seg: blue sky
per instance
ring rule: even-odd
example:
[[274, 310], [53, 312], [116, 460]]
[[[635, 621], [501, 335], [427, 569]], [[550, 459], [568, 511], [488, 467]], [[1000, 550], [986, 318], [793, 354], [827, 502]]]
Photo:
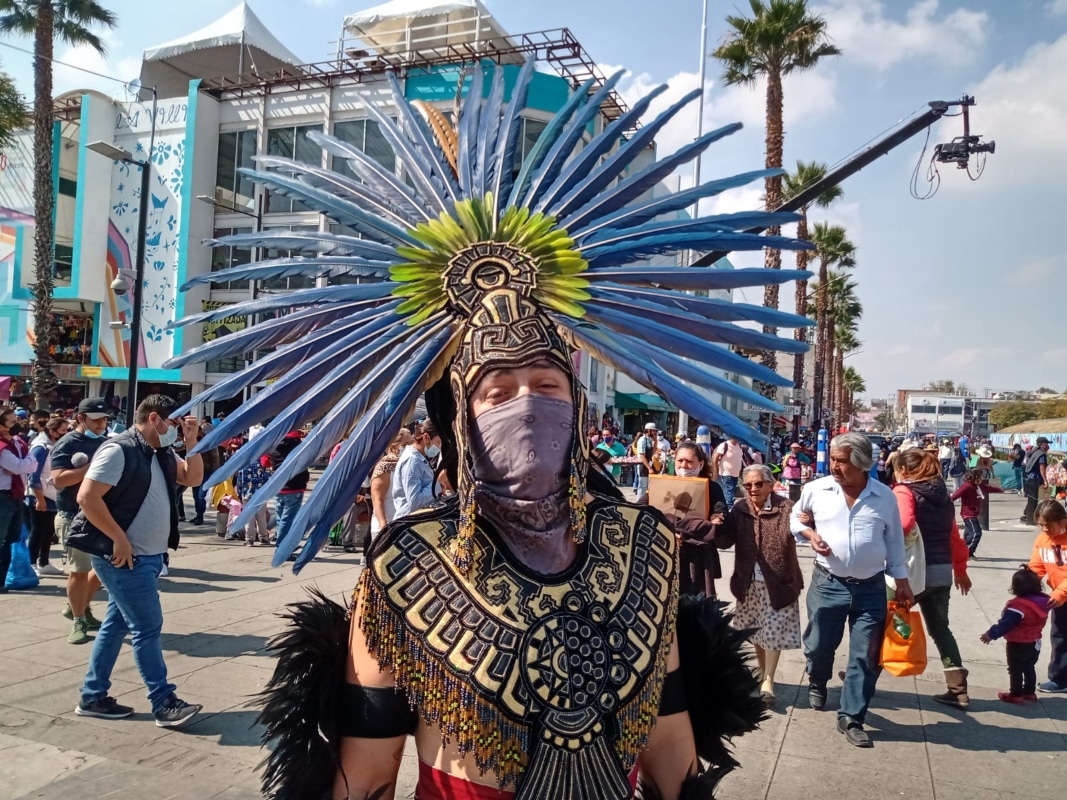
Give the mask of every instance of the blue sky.
[[[801, 159], [835, 163], [929, 101], [975, 94], [971, 130], [997, 142], [998, 151], [977, 183], [952, 167], [942, 167], [940, 193], [924, 203], [911, 198], [907, 188], [924, 140], [920, 135], [845, 183], [845, 201], [816, 216], [846, 225], [859, 248], [856, 276], [866, 312], [860, 328], [863, 350], [851, 359], [876, 397], [943, 377], [965, 382], [975, 389], [1067, 388], [1067, 346], [1052, 305], [1041, 299], [1056, 296], [1058, 276], [1067, 274], [1067, 256], [1057, 240], [1067, 217], [1061, 188], [1067, 180], [1067, 0], [823, 0], [810, 4], [828, 19], [830, 35], [845, 53], [812, 73], [786, 81], [786, 165]], [[626, 68], [623, 94], [632, 98], [660, 82], [672, 85], [659, 108], [697, 85], [702, 0], [536, 0], [488, 0], [487, 6], [510, 34], [568, 26], [604, 69]], [[109, 0], [120, 20], [105, 61], [88, 52], [58, 48], [58, 59], [128, 80], [138, 75], [141, 50], [196, 30], [224, 13], [231, 5], [214, 0], [151, 3]], [[717, 63], [709, 60], [705, 126], [741, 119], [746, 129], [713, 149], [704, 160], [704, 178], [756, 168], [763, 159], [763, 98], [760, 90], [721, 87]], [[345, 15], [375, 5], [357, 0], [251, 0], [252, 8], [285, 45], [308, 62], [327, 59]], [[90, 87], [121, 95], [120, 85], [57, 66], [57, 91]], [[696, 135], [696, 108], [666, 131], [660, 150], [673, 150]], [[723, 16], [748, 3], [710, 0], [709, 49], [724, 36]], [[25, 92], [32, 90], [29, 57], [3, 48], [0, 57]], [[704, 210], [734, 210], [759, 204], [758, 187], [723, 198]], [[958, 118], [935, 126], [930, 145], [960, 134]], [[735, 259], [741, 266], [762, 264], [759, 254]], [[792, 303], [792, 287], [782, 287], [784, 303]]]

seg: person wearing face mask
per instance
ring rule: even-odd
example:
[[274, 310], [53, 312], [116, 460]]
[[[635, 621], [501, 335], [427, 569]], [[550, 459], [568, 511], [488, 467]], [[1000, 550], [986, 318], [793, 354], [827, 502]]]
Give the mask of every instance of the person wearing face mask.
[[30, 479], [37, 467], [36, 459], [30, 455], [29, 448], [21, 438], [22, 428], [14, 409], [7, 406], [0, 406], [0, 594], [7, 591], [3, 584], [11, 563], [11, 545], [20, 539], [24, 517], [24, 500]]
[[56, 505], [57, 491], [51, 476], [51, 452], [55, 445], [68, 431], [67, 421], [61, 418], [45, 419], [43, 428], [31, 445], [30, 454], [36, 459], [37, 467], [30, 482], [31, 496], [26, 496], [29, 509], [31, 533], [29, 544], [31, 562], [37, 576], [63, 576], [64, 572], [49, 563], [50, 550], [55, 533]]
[[[310, 471], [305, 469], [293, 475], [279, 491], [275, 498], [276, 524], [276, 532], [277, 542], [281, 542], [290, 529], [303, 503], [305, 491], [310, 480]], [[280, 468], [284, 463], [300, 445], [303, 440], [303, 433], [298, 430], [291, 430], [268, 456], [264, 457], [265, 465], [272, 473]]]
[[371, 541], [397, 516], [392, 494], [393, 477], [398, 464], [401, 452], [415, 441], [412, 432], [402, 427], [385, 454], [378, 462], [371, 473], [369, 491], [372, 509], [369, 531]]
[[72, 621], [72, 628], [67, 641], [72, 644], [83, 644], [89, 641], [88, 632], [99, 629], [101, 623], [93, 614], [89, 605], [92, 598], [102, 585], [93, 570], [89, 554], [66, 545], [71, 523], [80, 509], [77, 499], [79, 489], [94, 455], [107, 438], [110, 410], [104, 398], [95, 396], [80, 402], [75, 415], [75, 427], [57, 442], [51, 453], [51, 476], [56, 489], [56, 506], [55, 529], [65, 550], [68, 575], [66, 591], [68, 601], [62, 614]]
[[[611, 429], [605, 427], [601, 434], [600, 440], [595, 449], [607, 452], [610, 458], [617, 458], [624, 457], [627, 452], [627, 448], [618, 441]], [[622, 473], [622, 466], [618, 463], [610, 463], [606, 466], [615, 483], [619, 483]]]
[[122, 705], [109, 695], [111, 674], [127, 633], [131, 636], [135, 662], [148, 691], [152, 713], [157, 727], [176, 728], [186, 724], [203, 706], [183, 702], [168, 679], [160, 641], [163, 619], [157, 582], [163, 568], [166, 549], [177, 549], [179, 535], [176, 504], [176, 483], [197, 487], [202, 479], [203, 465], [199, 454], [182, 460], [172, 451], [181, 424], [187, 446], [192, 450], [199, 431], [195, 417], [171, 420], [177, 403], [165, 395], [149, 395], [136, 408], [133, 428], [105, 442], [94, 456], [77, 494], [81, 510], [72, 522], [70, 541], [77, 543], [79, 535], [94, 535], [108, 546], [94, 548], [91, 565], [110, 595], [106, 615], [96, 637], [75, 715], [114, 720], [132, 715], [134, 708]]
[[433, 464], [440, 453], [442, 440], [431, 420], [425, 420], [416, 426], [413, 433], [414, 441], [403, 448], [397, 461], [390, 487], [390, 494], [394, 511], [394, 518], [399, 518], [432, 505], [436, 499], [434, 494], [435, 472]]

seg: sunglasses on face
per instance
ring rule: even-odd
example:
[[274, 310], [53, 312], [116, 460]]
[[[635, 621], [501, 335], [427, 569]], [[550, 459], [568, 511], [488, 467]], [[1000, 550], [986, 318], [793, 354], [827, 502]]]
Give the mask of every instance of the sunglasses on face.
[[759, 489], [764, 487], [765, 483], [764, 481], [758, 481], [760, 482], [746, 483], [743, 484], [744, 488], [749, 489]]

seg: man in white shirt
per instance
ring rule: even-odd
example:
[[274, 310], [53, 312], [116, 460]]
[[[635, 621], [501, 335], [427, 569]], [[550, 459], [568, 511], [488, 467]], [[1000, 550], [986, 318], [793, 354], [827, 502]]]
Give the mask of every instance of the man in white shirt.
[[791, 516], [791, 530], [799, 543], [807, 542], [816, 553], [815, 570], [806, 598], [808, 625], [803, 636], [809, 682], [809, 700], [814, 710], [824, 709], [836, 649], [842, 640], [846, 621], [850, 626], [849, 656], [838, 714], [838, 728], [855, 747], [872, 746], [862, 725], [880, 673], [880, 653], [887, 613], [885, 575], [896, 579], [896, 602], [910, 605], [914, 598], [906, 576], [903, 529], [892, 489], [868, 477], [874, 459], [870, 439], [862, 434], [850, 433], [837, 436], [830, 443], [830, 475], [806, 484]]
[[735, 437], [731, 436], [728, 440], [721, 443], [715, 450], [713, 454], [713, 472], [717, 477], [723, 489], [728, 509], [733, 506], [737, 484], [744, 464], [742, 447]]

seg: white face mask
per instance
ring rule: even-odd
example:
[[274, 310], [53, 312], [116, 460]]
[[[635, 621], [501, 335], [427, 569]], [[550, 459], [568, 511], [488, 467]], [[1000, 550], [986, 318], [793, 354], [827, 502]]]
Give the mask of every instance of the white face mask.
[[440, 447], [434, 444], [429, 444], [425, 449], [425, 454], [428, 459], [433, 459], [437, 457], [440, 453]]
[[678, 476], [686, 478], [691, 478], [700, 477], [700, 468], [690, 469], [675, 466], [675, 471]]
[[159, 444], [160, 448], [164, 448], [172, 446], [177, 441], [178, 435], [178, 431], [177, 427], [168, 425], [166, 433], [159, 435]]

